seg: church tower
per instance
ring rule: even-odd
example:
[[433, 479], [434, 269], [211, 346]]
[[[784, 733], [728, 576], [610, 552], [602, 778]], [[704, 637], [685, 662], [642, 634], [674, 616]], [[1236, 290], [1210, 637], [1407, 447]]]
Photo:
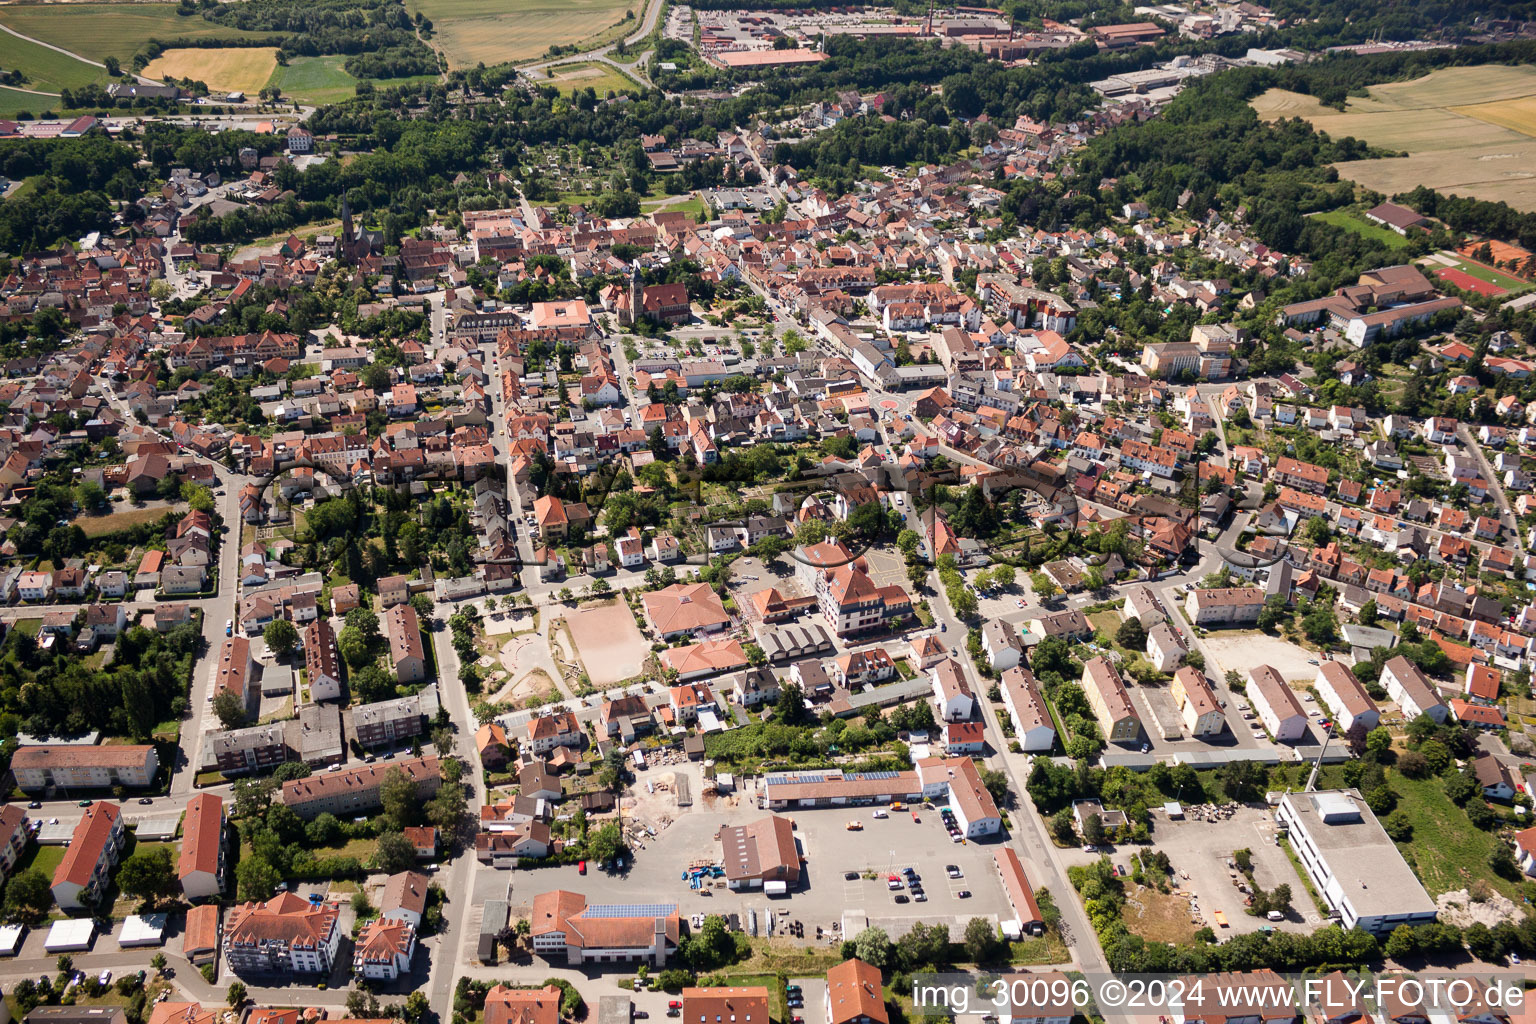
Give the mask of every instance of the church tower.
[[636, 323], [643, 314], [644, 288], [640, 265], [637, 259], [633, 264], [629, 283], [628, 306], [621, 317], [621, 324], [630, 325]]

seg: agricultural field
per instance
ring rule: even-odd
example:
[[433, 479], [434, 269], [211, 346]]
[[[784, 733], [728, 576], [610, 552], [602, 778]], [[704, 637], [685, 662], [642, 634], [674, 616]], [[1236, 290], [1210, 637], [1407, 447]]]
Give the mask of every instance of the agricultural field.
[[38, 95], [20, 90], [6, 87], [0, 87], [0, 117], [13, 118], [19, 113], [26, 112], [39, 117], [44, 110], [57, 109], [58, 99], [52, 96]]
[[581, 62], [550, 67], [548, 82], [557, 86], [563, 94], [568, 95], [592, 87], [599, 98], [604, 97], [608, 92], [637, 87], [637, 82], [607, 64]]
[[[96, 83], [104, 84], [110, 80], [103, 68], [37, 43], [17, 38], [7, 34], [0, 43], [5, 68], [18, 70], [28, 77], [23, 88], [45, 92], [57, 93], [62, 88], [76, 89]], [[47, 102], [45, 98], [38, 97], [39, 101]]]
[[1379, 147], [1407, 152], [1406, 157], [1372, 159], [1337, 165], [1341, 174], [1369, 188], [1388, 194], [1404, 192], [1422, 184], [1441, 191], [1508, 203], [1521, 210], [1536, 210], [1536, 66], [1445, 68], [1417, 80], [1370, 87], [1368, 98], [1351, 98], [1344, 111], [1322, 106], [1313, 97], [1272, 89], [1252, 102], [1262, 119], [1300, 117], [1334, 137], [1353, 136]]
[[182, 78], [205, 82], [213, 92], [241, 91], [250, 94], [256, 94], [267, 85], [277, 67], [275, 47], [237, 47], [233, 48], [191, 48], [167, 50], [144, 69], [144, 74], [155, 79]]
[[[265, 38], [268, 34], [239, 31], [211, 23], [197, 16], [176, 15], [176, 5], [169, 3], [72, 3], [68, 4], [0, 4], [0, 23], [30, 37], [65, 48], [91, 60], [101, 61], [107, 56], [114, 56], [125, 64], [149, 39], [200, 38]], [[15, 40], [10, 38], [6, 43], [7, 49]]]
[[640, 5], [633, 0], [514, 0], [509, 5], [488, 0], [407, 0], [407, 7], [414, 13], [418, 11], [433, 22], [436, 43], [445, 53], [452, 68], [470, 67], [481, 61], [489, 65], [500, 62], [527, 60], [543, 55], [551, 44], [574, 45], [606, 30], [622, 19], [627, 10], [635, 10], [638, 18]]
[[1408, 246], [1408, 239], [1391, 230], [1366, 220], [1358, 210], [1335, 210], [1312, 214], [1313, 219], [1372, 240], [1378, 241], [1394, 248], [1402, 248]]

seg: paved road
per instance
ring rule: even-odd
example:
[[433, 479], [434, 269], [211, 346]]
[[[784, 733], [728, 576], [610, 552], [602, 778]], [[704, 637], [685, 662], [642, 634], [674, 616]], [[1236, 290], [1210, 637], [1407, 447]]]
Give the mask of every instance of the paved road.
[[[522, 66], [521, 70], [527, 73], [539, 72], [554, 65], [596, 60], [644, 82], [649, 81], [641, 68], [644, 58], [632, 64], [626, 64], [615, 61], [609, 56], [617, 47], [617, 42], [589, 51], [571, 54]], [[652, 33], [663, 5], [661, 0], [646, 0], [645, 13], [637, 30], [623, 39], [626, 45], [637, 44]]]
[[1465, 423], [1458, 423], [1457, 430], [1458, 439], [1472, 455], [1484, 479], [1489, 481], [1491, 492], [1499, 511], [1499, 518], [1505, 531], [1510, 534], [1512, 544], [1519, 550], [1524, 550], [1523, 538], [1512, 508], [1502, 485], [1500, 477], [1488, 461], [1482, 447], [1473, 436]]
[[[1040, 817], [1031, 804], [1024, 783], [1029, 756], [1008, 754], [1008, 744], [985, 696], [988, 686], [978, 675], [968, 656], [958, 658], [974, 693], [978, 694], [986, 741], [995, 754], [989, 760], [1004, 770], [1017, 802], [1009, 818], [1014, 824], [1010, 841], [1026, 862], [1034, 867], [1034, 884], [1052, 891], [1062, 915], [1061, 930], [1079, 968], [1085, 971], [1101, 971], [1106, 966], [1102, 949], [1067, 878], [1066, 866], [1055, 846], [1046, 835]], [[943, 637], [955, 643], [963, 643], [967, 628], [950, 611], [935, 572], [930, 574], [929, 587], [935, 591], [928, 604], [937, 621], [943, 625]]]

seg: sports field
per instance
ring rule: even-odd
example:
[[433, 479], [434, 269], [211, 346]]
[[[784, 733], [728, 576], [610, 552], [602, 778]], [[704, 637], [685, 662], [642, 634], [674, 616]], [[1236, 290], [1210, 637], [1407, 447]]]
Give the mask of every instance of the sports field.
[[0, 66], [21, 71], [27, 78], [23, 88], [46, 92], [57, 92], [63, 88], [75, 89], [95, 83], [105, 84], [110, 80], [103, 68], [42, 45], [7, 34], [0, 34]]
[[534, 58], [543, 54], [551, 44], [569, 45], [581, 42], [620, 22], [627, 10], [635, 10], [637, 19], [643, 6], [638, 0], [516, 0], [504, 4], [489, 0], [405, 0], [413, 14], [418, 11], [431, 20], [436, 34], [434, 42], [444, 50], [452, 68]]
[[356, 80], [342, 68], [345, 57], [339, 56], [291, 57], [287, 67], [274, 67], [266, 84], [278, 87], [285, 98], [296, 99], [302, 103], [322, 104], [339, 102], [355, 96]]
[[1533, 287], [1531, 283], [1509, 275], [1485, 264], [1461, 256], [1447, 249], [1424, 258], [1422, 262], [1433, 269], [1436, 275], [1460, 287], [1485, 295], [1495, 296], [1525, 291]]
[[267, 85], [277, 67], [275, 47], [235, 47], [231, 48], [191, 48], [167, 50], [143, 70], [145, 75], [155, 79], [186, 78], [205, 83], [216, 92], [239, 91], [256, 94]]
[[[0, 22], [28, 36], [62, 47], [91, 60], [101, 61], [107, 56], [114, 56], [125, 64], [149, 39], [266, 37], [266, 33], [243, 32], [214, 24], [198, 16], [179, 16], [173, 3], [126, 3], [0, 4]], [[9, 36], [0, 46], [7, 54], [15, 38]]]
[[1444, 267], [1435, 268], [1435, 275], [1441, 279], [1468, 291], [1487, 296], [1496, 296], [1504, 294], [1505, 290], [1489, 282], [1480, 280], [1456, 268]]
[[1536, 210], [1536, 66], [1447, 68], [1416, 80], [1370, 87], [1368, 98], [1352, 98], [1343, 112], [1319, 104], [1313, 97], [1272, 89], [1254, 100], [1253, 105], [1262, 118], [1300, 117], [1334, 137], [1353, 136], [1380, 147], [1408, 152], [1409, 156], [1358, 161], [1337, 165], [1341, 175], [1388, 195], [1407, 191], [1421, 184], [1443, 191], [1506, 202], [1521, 210]]
[[610, 91], [620, 91], [627, 88], [636, 88], [638, 84], [626, 75], [607, 65], [594, 62], [581, 62], [565, 65], [559, 65], [548, 69], [550, 74], [549, 83], [556, 85], [562, 93], [568, 95], [588, 87], [592, 87], [599, 98], [603, 97]]

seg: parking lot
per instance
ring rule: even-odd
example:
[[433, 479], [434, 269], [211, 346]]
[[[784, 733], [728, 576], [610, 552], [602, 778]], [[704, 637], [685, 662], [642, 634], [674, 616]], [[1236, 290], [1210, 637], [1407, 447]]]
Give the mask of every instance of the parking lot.
[[[744, 922], [747, 909], [755, 911], [762, 935], [768, 909], [774, 911], [776, 924], [798, 921], [805, 927], [804, 944], [815, 945], [819, 926], [823, 943], [840, 942], [845, 926], [855, 933], [869, 923], [884, 928], [895, 939], [918, 921], [948, 923], [955, 937], [973, 916], [996, 917], [996, 908], [1005, 905], [992, 854], [997, 843], [951, 843], [936, 808], [919, 807], [917, 823], [909, 812], [887, 811], [888, 817], [876, 820], [871, 807], [798, 810], [785, 814], [796, 822], [796, 839], [806, 860], [800, 885], [784, 897], [769, 898], [760, 891], [733, 891], [727, 888], [692, 890], [680, 876], [687, 865], [703, 857], [718, 861], [721, 847], [714, 837], [720, 826], [745, 824], [771, 813], [747, 805], [726, 807], [722, 801], [711, 807], [706, 797], [696, 811], [683, 814], [638, 852], [629, 870], [614, 875], [591, 868], [584, 876], [573, 866], [543, 868], [528, 872], [495, 873], [500, 883], [512, 882], [511, 904], [526, 911], [537, 894], [559, 888], [581, 893], [594, 903], [674, 902], [685, 917], [701, 914], [735, 914]], [[896, 904], [885, 877], [911, 866], [920, 877], [926, 901]], [[962, 878], [950, 879], [945, 870], [949, 863], [961, 868]], [[861, 831], [846, 830], [853, 819], [864, 823]], [[850, 871], [861, 877], [845, 879]]]
[[[1154, 813], [1154, 840], [1157, 848], [1167, 853], [1181, 890], [1195, 894], [1203, 921], [1223, 938], [1269, 926], [1293, 932], [1311, 932], [1324, 923], [1308, 896], [1306, 887], [1284, 851], [1275, 845], [1273, 816], [1268, 810], [1240, 806], [1224, 820], [1200, 820], [1189, 807], [1185, 821], [1170, 820], [1160, 811]], [[1256, 884], [1267, 891], [1283, 883], [1290, 885], [1293, 911], [1279, 922], [1248, 915], [1243, 894], [1233, 884], [1227, 861], [1236, 849], [1251, 850]], [[1214, 912], [1222, 911], [1230, 927], [1218, 928]], [[1117, 863], [1129, 863], [1129, 851], [1111, 858]]]

